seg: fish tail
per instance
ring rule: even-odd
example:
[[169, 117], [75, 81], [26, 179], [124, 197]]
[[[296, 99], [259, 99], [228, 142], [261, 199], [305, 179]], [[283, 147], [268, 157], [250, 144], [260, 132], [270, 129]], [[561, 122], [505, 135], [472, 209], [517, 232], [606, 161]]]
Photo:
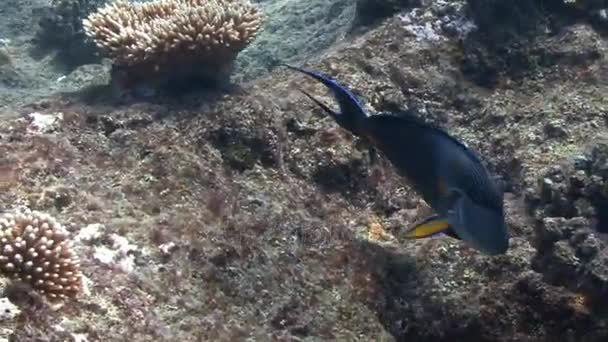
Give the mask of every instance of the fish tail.
[[305, 74], [315, 79], [326, 86], [330, 90], [337, 101], [340, 109], [339, 113], [333, 111], [306, 92], [303, 92], [325, 111], [330, 115], [343, 127], [354, 133], [359, 134], [362, 128], [362, 123], [368, 116], [362, 106], [353, 94], [343, 86], [329, 77], [319, 73], [290, 65], [286, 64], [281, 64], [288, 68]]
[[310, 99], [314, 102], [327, 113], [335, 119], [337, 120], [339, 113], [337, 113], [330, 108], [319, 100], [306, 91], [302, 89], [299, 89], [300, 93], [301, 92]]

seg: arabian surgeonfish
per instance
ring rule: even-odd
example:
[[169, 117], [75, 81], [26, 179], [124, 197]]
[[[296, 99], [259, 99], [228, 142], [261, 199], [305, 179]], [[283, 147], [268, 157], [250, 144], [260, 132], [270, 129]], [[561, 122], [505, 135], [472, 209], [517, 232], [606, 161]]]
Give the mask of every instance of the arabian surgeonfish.
[[320, 73], [288, 65], [284, 66], [310, 76], [326, 86], [332, 93], [339, 105], [339, 112], [334, 111], [326, 105], [303, 90], [301, 91], [332, 117], [343, 128], [358, 136], [370, 141], [377, 150], [381, 151], [400, 173], [434, 210], [436, 214], [410, 227], [405, 234], [406, 239], [424, 238], [441, 233], [464, 241], [477, 250], [490, 255], [504, 254], [509, 246], [509, 237], [503, 210], [503, 193], [493, 181], [486, 169], [474, 152], [445, 131], [425, 122], [410, 112], [398, 113], [385, 113], [369, 115], [351, 92], [331, 78]]

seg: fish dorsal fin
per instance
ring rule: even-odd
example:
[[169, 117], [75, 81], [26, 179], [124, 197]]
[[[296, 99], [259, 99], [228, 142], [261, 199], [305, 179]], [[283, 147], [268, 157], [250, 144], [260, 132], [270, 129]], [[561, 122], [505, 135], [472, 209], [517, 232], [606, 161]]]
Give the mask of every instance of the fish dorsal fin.
[[379, 116], [395, 118], [396, 122], [400, 120], [406, 122], [410, 124], [419, 126], [421, 129], [425, 129], [431, 131], [436, 134], [445, 138], [461, 148], [467, 155], [477, 163], [481, 163], [480, 158], [467, 146], [463, 143], [452, 136], [448, 133], [444, 129], [437, 125], [426, 121], [421, 118], [410, 111], [401, 111], [395, 114], [389, 113], [382, 113], [372, 116]]

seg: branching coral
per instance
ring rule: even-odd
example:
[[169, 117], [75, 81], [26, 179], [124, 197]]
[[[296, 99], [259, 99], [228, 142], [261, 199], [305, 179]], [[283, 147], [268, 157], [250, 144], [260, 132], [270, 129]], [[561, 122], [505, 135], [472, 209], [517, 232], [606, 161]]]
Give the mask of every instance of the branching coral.
[[5, 214], [0, 216], [0, 270], [12, 278], [31, 284], [35, 289], [53, 299], [76, 295], [81, 289], [82, 275], [80, 271], [79, 260], [72, 252], [70, 242], [66, 240], [67, 234], [64, 228], [50, 216], [37, 212], [27, 212], [14, 214]]
[[153, 73], [192, 73], [204, 69], [201, 73], [212, 73], [226, 66], [231, 65], [237, 54], [254, 39], [261, 26], [261, 14], [248, 0], [160, 0], [144, 3], [130, 3], [124, 0], [119, 0], [104, 7], [84, 20], [83, 24], [86, 34], [94, 40], [98, 47], [113, 59], [115, 65], [133, 70], [139, 69], [138, 74]]

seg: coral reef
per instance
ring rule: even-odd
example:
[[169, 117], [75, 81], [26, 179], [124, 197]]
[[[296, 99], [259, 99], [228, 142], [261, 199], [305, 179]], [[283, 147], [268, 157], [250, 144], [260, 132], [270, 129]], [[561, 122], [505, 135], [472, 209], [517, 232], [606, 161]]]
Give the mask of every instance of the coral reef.
[[192, 0], [158, 0], [146, 3], [130, 3], [126, 1], [118, 1], [103, 7], [83, 21], [85, 33], [94, 40], [97, 46], [113, 60], [115, 70], [113, 77], [123, 78], [119, 83], [187, 83], [193, 80], [200, 80], [213, 83], [227, 79], [237, 54], [253, 40], [261, 26], [261, 14], [248, 0], [232, 1], [224, 0], [216, 1]]
[[[4, 118], [16, 115], [20, 106], [26, 106], [51, 94], [55, 94], [59, 92], [72, 92], [100, 84], [107, 84], [107, 77], [109, 66], [99, 65], [76, 66], [81, 64], [99, 61], [99, 57], [93, 55], [96, 48], [91, 42], [87, 43], [88, 48], [79, 49], [78, 40], [82, 41], [84, 37], [83, 33], [78, 37], [71, 40], [72, 45], [57, 45], [42, 47], [39, 43], [53, 41], [49, 38], [37, 39], [39, 21], [50, 5], [51, 1], [26, 0], [22, 1], [10, 0], [0, 2], [0, 13], [4, 19], [0, 21], [0, 45], [5, 45], [12, 64], [0, 67], [0, 116]], [[86, 79], [76, 77], [87, 69]]]
[[2, 272], [19, 281], [31, 284], [36, 290], [52, 299], [59, 299], [75, 295], [80, 292], [82, 284], [82, 275], [80, 271], [79, 260], [72, 252], [70, 243], [67, 239], [67, 231], [50, 216], [35, 211], [30, 212], [0, 215], [0, 266]]
[[97, 8], [107, 2], [107, 0], [53, 0], [49, 6], [38, 9], [36, 14], [40, 17], [39, 24], [39, 28], [36, 32], [35, 41], [38, 48], [45, 49], [56, 49], [59, 53], [58, 57], [61, 63], [71, 68], [90, 63], [99, 62], [100, 58], [94, 44], [86, 39], [85, 33], [83, 29], [82, 20]]
[[608, 229], [608, 137], [604, 135], [597, 136], [585, 152], [576, 154], [558, 166], [551, 167], [539, 180], [539, 191], [528, 193], [527, 199], [531, 212], [537, 220], [536, 225], [538, 252], [533, 265], [553, 283], [584, 292], [595, 306], [604, 310], [608, 293], [608, 253], [606, 236]]
[[353, 25], [368, 25], [379, 22], [384, 18], [391, 16], [403, 8], [417, 6], [420, 2], [420, 0], [356, 0], [356, 17]]
[[479, 85], [490, 88], [496, 87], [498, 81], [505, 78], [517, 81], [525, 77], [536, 75], [558, 64], [560, 58], [570, 59], [571, 64], [578, 64], [590, 58], [569, 58], [571, 54], [580, 55], [592, 53], [590, 57], [597, 56], [597, 52], [585, 50], [577, 51], [578, 49], [569, 45], [563, 45], [562, 48], [571, 48], [570, 54], [555, 49], [555, 45], [548, 42], [563, 34], [564, 29], [575, 30], [581, 18], [578, 12], [562, 1], [545, 2], [541, 1], [475, 0], [467, 0], [468, 9], [478, 28], [463, 41], [464, 53], [461, 69], [464, 74]]
[[[241, 85], [244, 91], [217, 96], [207, 93], [170, 97], [160, 94], [151, 101], [124, 102], [119, 106], [98, 98], [87, 102], [75, 94], [61, 94], [11, 112], [21, 118], [0, 120], [0, 210], [17, 203], [54, 216], [70, 231], [90, 295], [67, 301], [56, 311], [42, 304], [21, 287], [5, 286], [2, 294], [19, 308], [0, 335], [14, 341], [108, 340], [154, 341], [327, 340], [352, 341], [608, 341], [605, 311], [605, 229], [604, 218], [606, 142], [601, 136], [608, 126], [608, 41], [571, 6], [538, 13], [537, 24], [569, 16], [577, 23], [557, 20], [550, 34], [507, 30], [511, 47], [520, 45], [520, 56], [528, 58], [527, 49], [537, 53], [513, 69], [500, 58], [480, 58], [479, 69], [495, 70], [490, 88], [470, 83], [471, 73], [462, 73], [462, 60], [472, 51], [487, 53], [491, 45], [465, 12], [466, 1], [425, 1], [351, 35], [342, 35], [354, 13], [355, 1], [266, 1], [257, 4], [277, 17], [243, 53], [245, 68], [271, 68], [278, 56], [295, 60], [310, 57], [305, 67], [327, 73], [350, 87], [371, 113], [407, 109], [444, 128], [477, 151], [491, 172], [504, 183], [506, 216], [512, 237], [509, 253], [493, 258], [476, 253], [460, 242], [443, 237], [417, 241], [402, 241], [403, 229], [428, 214], [429, 209], [383, 157], [370, 159], [366, 143], [344, 132], [296, 88], [301, 88], [328, 104], [332, 98], [313, 80], [279, 69]], [[518, 13], [524, 4], [513, 2], [509, 13]], [[545, 56], [550, 63], [526, 63]]]
[[[84, 35], [77, 17], [81, 19], [103, 1], [87, 1], [71, 0], [79, 10], [78, 14], [68, 11], [60, 17], [58, 11], [46, 5], [42, 9], [39, 0], [9, 0], [0, 2], [0, 9], [6, 20], [0, 21], [0, 39], [11, 39], [11, 55], [15, 63], [15, 70], [0, 70], [0, 107], [7, 108], [3, 116], [14, 115], [16, 107], [25, 105], [57, 92], [72, 93], [90, 89], [93, 97], [99, 97], [100, 89], [105, 89], [104, 85], [110, 84], [111, 63], [110, 59], [102, 59], [101, 63], [78, 66], [83, 63], [97, 63], [99, 56], [90, 54], [99, 51], [91, 39], [82, 44]], [[297, 64], [309, 58], [314, 58], [337, 42], [348, 33], [354, 14], [355, 2], [346, 0], [331, 1], [319, 0], [301, 1], [295, 0], [256, 1], [256, 5], [265, 16], [264, 27], [257, 35], [255, 40], [237, 56], [231, 83], [237, 84], [265, 75], [280, 61]], [[38, 44], [44, 43], [31, 35], [45, 34], [32, 29], [49, 13], [55, 20], [78, 23], [80, 32], [72, 39], [64, 39], [72, 42], [74, 52], [69, 52], [72, 47], [60, 45], [43, 48]], [[51, 26], [47, 33], [63, 31]], [[145, 95], [155, 93], [143, 88]], [[123, 71], [115, 70], [119, 76]], [[70, 56], [64, 56], [68, 51]]]
[[530, 36], [542, 31], [545, 18], [542, 11], [541, 5], [536, 1], [531, 1], [517, 0], [513, 1], [503, 0], [468, 0], [467, 3], [469, 7], [472, 17], [481, 31], [489, 37], [488, 42], [492, 42], [497, 45], [506, 44], [515, 40], [519, 40], [523, 37]]
[[582, 17], [584, 17], [587, 19], [597, 27], [603, 30], [608, 30], [608, 2], [605, 0], [563, 0], [564, 4], [568, 5], [572, 8], [579, 10]]

